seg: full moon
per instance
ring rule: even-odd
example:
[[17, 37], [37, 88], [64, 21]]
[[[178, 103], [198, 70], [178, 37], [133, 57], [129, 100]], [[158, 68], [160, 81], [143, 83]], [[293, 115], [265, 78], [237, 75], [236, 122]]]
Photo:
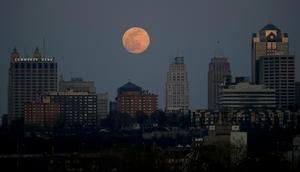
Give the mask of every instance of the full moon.
[[134, 54], [138, 54], [144, 52], [148, 47], [150, 43], [150, 38], [148, 34], [143, 28], [137, 27], [132, 27], [125, 32], [122, 38], [122, 41], [123, 45], [127, 51]]

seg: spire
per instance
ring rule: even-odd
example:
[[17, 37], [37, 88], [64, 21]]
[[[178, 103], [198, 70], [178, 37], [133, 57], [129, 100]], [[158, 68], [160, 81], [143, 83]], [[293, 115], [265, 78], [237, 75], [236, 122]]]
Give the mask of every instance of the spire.
[[39, 53], [39, 48], [37, 46], [34, 52], [35, 54], [39, 54], [40, 52]]
[[19, 58], [19, 54], [17, 49], [15, 45], [11, 54], [11, 59]]
[[222, 50], [221, 44], [219, 40], [217, 40], [214, 54], [214, 57], [220, 57], [224, 56]]
[[41, 58], [41, 54], [38, 47], [37, 46], [33, 54], [33, 58]]
[[183, 57], [183, 50], [182, 50], [179, 48], [177, 48], [176, 51], [176, 57]]

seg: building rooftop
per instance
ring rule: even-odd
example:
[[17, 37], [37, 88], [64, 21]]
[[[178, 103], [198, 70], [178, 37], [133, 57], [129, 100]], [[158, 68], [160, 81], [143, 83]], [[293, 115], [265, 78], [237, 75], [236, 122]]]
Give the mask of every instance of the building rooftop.
[[260, 39], [260, 41], [265, 42], [283, 42], [281, 41], [287, 42], [288, 34], [286, 33], [282, 33], [282, 32], [278, 27], [271, 23], [270, 23], [266, 25], [261, 29], [260, 29], [259, 33], [254, 33], [253, 36]]
[[259, 31], [272, 30], [280, 30], [280, 29], [271, 23], [270, 23], [266, 25]]
[[130, 82], [127, 83], [122, 86], [118, 88], [118, 94], [121, 94], [123, 92], [130, 91], [134, 91], [141, 92], [142, 90], [142, 88]]
[[175, 64], [184, 64], [184, 57], [182, 56], [179, 56], [175, 57]]
[[242, 92], [254, 92], [261, 91], [266, 92], [264, 91], [274, 92], [274, 90], [266, 88], [264, 85], [259, 85], [251, 84], [248, 82], [241, 82], [235, 85], [230, 85], [228, 89], [224, 89], [221, 91], [232, 92], [230, 91], [235, 92], [237, 91]]
[[88, 92], [75, 92], [71, 90], [67, 91], [59, 92], [49, 92], [45, 94], [46, 96], [51, 95], [57, 95], [72, 96], [80, 96], [85, 95], [83, 96], [88, 95], [93, 95], [95, 94], [91, 94]]
[[224, 56], [216, 56], [211, 59], [211, 63], [218, 62], [228, 62], [228, 59]]

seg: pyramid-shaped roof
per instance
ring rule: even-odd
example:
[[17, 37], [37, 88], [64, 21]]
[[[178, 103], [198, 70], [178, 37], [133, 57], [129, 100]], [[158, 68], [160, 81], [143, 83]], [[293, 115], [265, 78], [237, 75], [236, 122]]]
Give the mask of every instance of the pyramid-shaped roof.
[[118, 89], [118, 94], [119, 94], [123, 92], [130, 91], [140, 91], [138, 92], [142, 91], [142, 88], [130, 82], [129, 82], [125, 84]]
[[271, 23], [268, 24], [261, 29], [261, 31], [270, 30], [280, 30], [280, 29]]

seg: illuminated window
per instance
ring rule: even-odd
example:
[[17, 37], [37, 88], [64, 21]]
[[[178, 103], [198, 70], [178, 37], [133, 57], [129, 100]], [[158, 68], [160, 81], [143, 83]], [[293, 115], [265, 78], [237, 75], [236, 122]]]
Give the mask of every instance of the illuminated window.
[[270, 47], [274, 50], [277, 48], [276, 43], [277, 42], [272, 42], [272, 47]]
[[272, 42], [267, 42], [267, 48], [268, 50], [272, 49]]

